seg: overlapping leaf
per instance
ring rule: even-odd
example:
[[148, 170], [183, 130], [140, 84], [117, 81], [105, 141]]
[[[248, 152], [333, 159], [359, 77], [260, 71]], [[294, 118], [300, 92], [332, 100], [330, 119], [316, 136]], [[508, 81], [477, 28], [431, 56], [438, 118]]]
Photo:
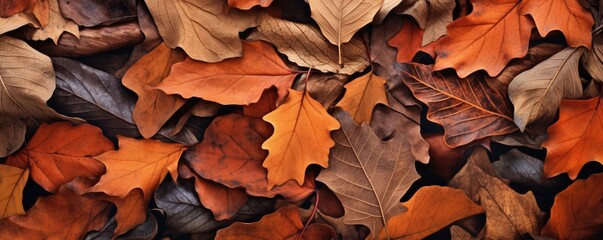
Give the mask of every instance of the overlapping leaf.
[[375, 76], [372, 71], [355, 79], [345, 85], [346, 91], [343, 97], [336, 106], [340, 107], [350, 114], [354, 119], [357, 124], [361, 124], [363, 122], [370, 123], [375, 105], [380, 104], [387, 105], [387, 98], [385, 92], [385, 86], [386, 80], [376, 75]]
[[0, 189], [4, 189], [0, 193], [0, 220], [13, 215], [24, 215], [25, 211], [22, 204], [23, 198], [23, 190], [29, 176], [29, 169], [23, 169], [7, 165], [0, 164]]

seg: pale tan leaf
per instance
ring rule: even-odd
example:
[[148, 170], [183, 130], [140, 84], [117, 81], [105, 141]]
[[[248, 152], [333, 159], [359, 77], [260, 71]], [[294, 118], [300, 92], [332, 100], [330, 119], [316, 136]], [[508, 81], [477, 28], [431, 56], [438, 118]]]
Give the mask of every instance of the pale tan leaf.
[[404, 1], [402, 0], [384, 0], [378, 12], [377, 12], [373, 21], [373, 23], [380, 24], [382, 23], [389, 13], [391, 11], [402, 2]]
[[70, 33], [79, 38], [79, 30], [78, 25], [74, 22], [63, 17], [59, 9], [58, 0], [48, 0], [50, 4], [50, 11], [49, 20], [48, 24], [44, 27], [39, 29], [35, 29], [30, 32], [32, 40], [38, 40], [42, 41], [51, 38], [56, 45], [60, 37], [64, 32]]
[[25, 139], [26, 127], [24, 123], [12, 117], [8, 116], [0, 116], [0, 158], [5, 157], [13, 153], [20, 148], [23, 143]]
[[599, 82], [603, 82], [603, 33], [599, 32], [593, 36], [592, 45], [592, 49], [584, 54], [581, 60], [582, 63], [587, 72], [590, 74], [593, 79]]
[[38, 24], [34, 17], [30, 15], [23, 13], [19, 13], [7, 18], [0, 18], [0, 34], [3, 34], [7, 32], [11, 31], [28, 24], [37, 27]]
[[453, 21], [453, 11], [456, 5], [455, 0], [415, 0], [415, 2], [407, 5], [407, 1], [403, 3], [407, 6], [396, 12], [403, 14], [411, 15], [417, 22], [421, 28], [425, 31], [423, 35], [422, 46], [424, 46], [435, 41], [447, 33], [446, 27]]

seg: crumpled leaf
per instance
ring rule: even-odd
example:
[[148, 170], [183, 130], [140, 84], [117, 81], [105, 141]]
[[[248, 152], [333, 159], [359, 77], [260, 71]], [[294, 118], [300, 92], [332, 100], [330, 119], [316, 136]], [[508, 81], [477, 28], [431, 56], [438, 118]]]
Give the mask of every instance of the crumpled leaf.
[[557, 110], [562, 99], [573, 98], [579, 98], [582, 94], [582, 86], [578, 71], [578, 62], [582, 54], [582, 48], [573, 49], [571, 48], [566, 48], [548, 59], [541, 62], [531, 69], [523, 72], [516, 76], [510, 84], [508, 90], [510, 99], [514, 106], [514, 121], [521, 131], [524, 131], [527, 125], [533, 123], [540, 123], [544, 124], [549, 123], [555, 118]]
[[388, 105], [385, 89], [386, 80], [376, 75], [375, 76], [372, 71], [353, 80], [345, 85], [346, 91], [343, 97], [336, 106], [340, 107], [351, 115], [356, 123], [360, 124], [363, 122], [370, 123], [375, 105], [380, 104]]
[[158, 140], [144, 139], [139, 140], [122, 136], [118, 136], [119, 150], [110, 151], [95, 157], [106, 166], [107, 172], [102, 176], [97, 184], [86, 191], [91, 192], [103, 192], [111, 196], [116, 196], [122, 198], [126, 197], [131, 190], [139, 187], [143, 192], [144, 199], [150, 199], [154, 190], [156, 189], [167, 174], [169, 173], [174, 180], [177, 179], [178, 173], [177, 166], [179, 158], [186, 149], [183, 145], [174, 143], [164, 143]]
[[585, 180], [578, 180], [556, 196], [551, 212], [550, 219], [541, 232], [543, 236], [559, 239], [587, 239], [596, 238], [603, 233], [603, 188], [600, 187], [603, 182], [603, 174], [593, 174]]
[[156, 134], [169, 119], [187, 100], [177, 95], [168, 95], [158, 89], [154, 89], [154, 85], [161, 83], [169, 74], [173, 64], [184, 60], [185, 56], [181, 51], [169, 49], [166, 44], [161, 44], [144, 56], [128, 69], [122, 80], [123, 85], [136, 93], [138, 97], [133, 113], [133, 119], [143, 137], [149, 138]]
[[235, 9], [224, 9], [225, 0], [200, 0], [196, 1], [178, 0], [144, 0], [149, 9], [160, 34], [166, 43], [171, 48], [181, 47], [190, 58], [201, 61], [210, 62], [218, 62], [228, 58], [239, 57], [243, 55], [241, 41], [239, 38], [239, 32], [257, 25], [257, 14], [249, 11], [245, 12]]
[[0, 129], [0, 158], [5, 157], [17, 151], [21, 147], [25, 140], [26, 128], [25, 124], [21, 121], [12, 117], [8, 116], [0, 116], [0, 126], [3, 126]]
[[257, 30], [250, 35], [249, 39], [260, 39], [272, 43], [277, 47], [278, 51], [286, 55], [289, 60], [300, 66], [307, 67], [311, 67], [322, 72], [330, 72], [350, 75], [363, 70], [369, 65], [364, 44], [359, 37], [352, 38], [349, 42], [341, 45], [343, 65], [338, 64], [338, 51], [336, 46], [331, 45], [318, 29], [312, 25], [293, 22], [264, 15], [257, 28]]
[[55, 44], [57, 44], [60, 37], [64, 32], [68, 32], [78, 38], [79, 38], [79, 29], [77, 24], [70, 20], [64, 18], [60, 11], [59, 7], [58, 0], [43, 0], [48, 1], [50, 13], [49, 14], [49, 20], [47, 25], [41, 24], [45, 27], [38, 29], [29, 29], [29, 32], [31, 40], [35, 40], [42, 41], [48, 39], [52, 39]]
[[463, 191], [447, 187], [433, 186], [427, 186], [419, 188], [409, 201], [402, 203], [408, 210], [408, 211], [395, 216], [388, 220], [387, 225], [390, 230], [388, 236], [384, 231], [379, 235], [379, 239], [423, 239], [458, 220], [482, 213], [484, 210], [467, 197]]
[[420, 178], [414, 167], [415, 158], [410, 154], [410, 145], [405, 139], [405, 135], [400, 135], [394, 139], [382, 142], [367, 124], [357, 126], [349, 115], [339, 108], [332, 113], [338, 119], [342, 125], [341, 129], [332, 134], [333, 140], [337, 143], [331, 151], [329, 168], [322, 170], [316, 179], [326, 184], [340, 199], [346, 212], [343, 218], [345, 224], [359, 224], [367, 226], [374, 234], [384, 231], [389, 232], [386, 223], [390, 218], [406, 210], [399, 202], [400, 198], [404, 195], [414, 181]]
[[29, 169], [22, 169], [8, 165], [0, 164], [0, 189], [3, 189], [0, 192], [0, 223], [3, 218], [9, 217], [15, 215], [24, 215], [25, 211], [22, 204], [23, 198], [23, 190], [29, 176]]
[[586, 100], [562, 100], [559, 110], [559, 120], [548, 128], [548, 132], [549, 138], [542, 144], [547, 150], [544, 167], [544, 172], [546, 177], [552, 177], [563, 173], [567, 173], [571, 179], [576, 179], [583, 165], [591, 161], [596, 161], [603, 164], [603, 149], [597, 143], [603, 141], [603, 106], [601, 97], [597, 97]]
[[239, 210], [237, 214], [230, 219], [225, 221], [216, 221], [213, 217], [212, 212], [201, 206], [195, 192], [193, 184], [187, 181], [176, 184], [169, 180], [165, 180], [159, 187], [155, 193], [155, 201], [158, 207], [164, 210], [167, 216], [165, 223], [172, 232], [177, 233], [201, 233], [210, 232], [220, 228], [226, 227], [234, 222], [245, 222], [254, 221], [273, 210], [274, 202], [272, 199], [258, 198], [250, 198], [244, 206]]
[[262, 148], [269, 151], [268, 155], [264, 161], [262, 166], [268, 170], [268, 189], [272, 189], [275, 185], [280, 185], [291, 179], [295, 180], [298, 184], [302, 185], [304, 181], [306, 169], [310, 164], [316, 164], [325, 168], [329, 167], [328, 160], [329, 150], [333, 147], [334, 143], [329, 134], [333, 130], [339, 129], [340, 125], [332, 116], [328, 114], [322, 105], [311, 97], [308, 92], [300, 92], [295, 90], [289, 89], [289, 94], [286, 100], [275, 110], [263, 117], [265, 121], [270, 123], [274, 128], [274, 133], [262, 144]]
[[104, 165], [91, 157], [96, 156], [108, 151], [113, 150], [113, 143], [103, 136], [100, 129], [88, 124], [83, 124], [76, 126], [66, 122], [60, 122], [51, 124], [42, 124], [23, 149], [8, 158], [7, 163], [18, 167], [31, 169], [31, 178], [47, 191], [52, 192], [58, 191], [61, 186], [79, 177], [95, 178], [101, 176], [105, 171]]
[[271, 133], [270, 125], [259, 118], [247, 117], [236, 114], [230, 114], [218, 117], [211, 123], [206, 132], [203, 141], [185, 153], [183, 158], [192, 169], [203, 178], [217, 182], [231, 188], [238, 188], [243, 187], [250, 196], [273, 197], [278, 194], [283, 196], [287, 201], [294, 202], [304, 199], [313, 192], [314, 184], [313, 179], [307, 178], [302, 186], [291, 180], [268, 191], [267, 170], [261, 166], [268, 153], [260, 146]]
[[367, 24], [370, 23], [375, 15], [379, 10], [384, 0], [347, 0], [343, 1], [337, 0], [308, 0], [311, 11], [311, 16], [318, 24], [324, 36], [333, 44], [338, 46], [339, 64], [343, 64], [342, 57], [342, 51], [341, 47], [343, 43], [350, 41], [355, 33]]
[[454, 0], [415, 0], [411, 1], [404, 1], [403, 11], [395, 11], [400, 14], [407, 14], [413, 17], [424, 31], [420, 46], [424, 46], [439, 39], [447, 33], [446, 27], [453, 21], [453, 11], [455, 8], [456, 4]]
[[284, 97], [297, 74], [288, 68], [276, 53], [270, 44], [260, 41], [254, 42], [243, 42], [243, 58], [230, 59], [217, 63], [207, 63], [193, 60], [188, 58], [182, 62], [174, 64], [170, 75], [160, 83], [157, 87], [168, 94], [178, 94], [186, 98], [196, 97], [226, 105], [246, 105], [259, 101], [263, 90], [275, 85], [279, 93], [279, 100]]
[[416, 64], [399, 64], [398, 68], [402, 79], [408, 86], [416, 98], [428, 105], [427, 119], [443, 126], [445, 131], [445, 142], [451, 147], [463, 146], [476, 140], [491, 136], [504, 135], [518, 130], [513, 120], [511, 110], [512, 108], [504, 92], [494, 90], [487, 85], [481, 75], [473, 76], [463, 79], [438, 72], [431, 73], [431, 66]]
[[228, 0], [228, 5], [233, 8], [236, 8], [244, 10], [248, 10], [255, 6], [267, 7], [271, 4], [273, 0]]
[[46, 197], [42, 197], [38, 199], [32, 208], [27, 211], [27, 215], [23, 216], [13, 216], [0, 222], [0, 239], [5, 240], [31, 240], [54, 239], [77, 240], [81, 239], [88, 231], [101, 229], [107, 220], [110, 208], [108, 203], [92, 198], [81, 196], [72, 189], [64, 185], [57, 193]]

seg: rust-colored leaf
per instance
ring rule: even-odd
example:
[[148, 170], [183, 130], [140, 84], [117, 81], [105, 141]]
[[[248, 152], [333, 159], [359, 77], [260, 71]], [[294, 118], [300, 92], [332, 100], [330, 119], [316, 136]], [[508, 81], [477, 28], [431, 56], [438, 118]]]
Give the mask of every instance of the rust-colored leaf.
[[42, 27], [44, 27], [48, 24], [49, 20], [49, 0], [3, 0], [0, 4], [0, 17], [7, 18], [19, 13], [32, 13], [38, 20]]
[[385, 87], [386, 80], [379, 76], [374, 75], [372, 71], [359, 77], [344, 85], [346, 91], [343, 97], [336, 106], [340, 107], [353, 116], [354, 120], [357, 124], [361, 124], [363, 122], [370, 123], [375, 105], [380, 103], [386, 105], [388, 101], [386, 96]]
[[0, 220], [13, 215], [24, 215], [25, 213], [22, 202], [23, 198], [23, 190], [29, 176], [29, 169], [23, 169], [2, 164], [0, 164], [0, 189], [3, 189], [0, 192]]
[[418, 52], [422, 45], [423, 37], [424, 30], [419, 27], [416, 22], [409, 17], [404, 17], [402, 20], [402, 26], [399, 32], [390, 39], [387, 44], [397, 49], [397, 55], [396, 60], [399, 62], [411, 62], [416, 53]]
[[601, 97], [597, 97], [586, 100], [562, 100], [559, 110], [559, 120], [548, 129], [549, 138], [543, 143], [543, 147], [547, 148], [547, 155], [545, 161], [544, 170], [545, 176], [552, 177], [563, 173], [567, 173], [571, 179], [575, 179], [580, 171], [583, 165], [591, 161], [596, 161], [603, 164], [603, 150], [598, 143], [603, 142], [603, 101]]
[[74, 126], [70, 123], [64, 122], [49, 124], [42, 124], [36, 132], [25, 148], [13, 155], [7, 160], [7, 164], [31, 169], [31, 178], [46, 190], [50, 192], [56, 192], [64, 184], [73, 180], [78, 177], [96, 178], [103, 174], [105, 170], [104, 166], [93, 157], [108, 151], [113, 150], [113, 143], [103, 136], [100, 129], [88, 124], [82, 124], [78, 126]]
[[260, 41], [255, 42], [243, 42], [243, 54], [242, 58], [229, 59], [216, 63], [207, 63], [193, 60], [189, 58], [180, 63], [174, 64], [171, 74], [157, 87], [168, 94], [178, 94], [186, 98], [197, 97], [222, 104], [247, 105], [258, 101], [263, 91], [272, 86], [276, 86], [281, 100], [287, 93], [286, 89], [290, 87], [297, 73], [290, 70], [283, 62], [270, 44]]
[[311, 97], [308, 92], [301, 92], [289, 89], [289, 94], [285, 102], [272, 112], [263, 117], [264, 120], [270, 123], [274, 126], [274, 133], [262, 144], [262, 148], [270, 151], [262, 165], [268, 170], [268, 188], [271, 189], [276, 185], [280, 185], [291, 179], [296, 180], [298, 184], [303, 185], [306, 168], [311, 164], [316, 164], [326, 168], [328, 167], [329, 149], [335, 145], [330, 136], [331, 131], [339, 129], [340, 125], [339, 122], [327, 113], [322, 105]]

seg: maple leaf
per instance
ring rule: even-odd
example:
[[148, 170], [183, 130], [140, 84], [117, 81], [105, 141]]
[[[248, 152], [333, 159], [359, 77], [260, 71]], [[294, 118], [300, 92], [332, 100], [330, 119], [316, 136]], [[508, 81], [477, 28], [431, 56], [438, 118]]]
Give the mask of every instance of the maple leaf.
[[132, 189], [139, 188], [142, 190], [144, 199], [149, 200], [153, 192], [169, 172], [174, 181], [178, 176], [177, 167], [179, 158], [186, 149], [183, 145], [179, 144], [164, 143], [158, 140], [153, 140], [147, 139], [139, 140], [122, 136], [118, 136], [119, 150], [110, 151], [95, 157], [106, 166], [107, 172], [102, 176], [97, 184], [86, 191], [91, 192], [103, 192], [111, 196], [125, 198]]
[[386, 105], [388, 101], [385, 92], [385, 86], [386, 80], [370, 72], [353, 80], [345, 85], [346, 91], [343, 97], [336, 106], [339, 106], [347, 112], [351, 114], [357, 124], [364, 122], [370, 123], [375, 105], [380, 103]]
[[322, 105], [312, 98], [308, 92], [301, 92], [289, 89], [289, 94], [286, 100], [277, 109], [263, 117], [265, 121], [271, 123], [274, 127], [274, 133], [262, 144], [262, 148], [270, 152], [262, 164], [268, 171], [268, 189], [272, 189], [276, 185], [280, 185], [293, 178], [298, 184], [303, 185], [306, 168], [311, 164], [316, 164], [325, 168], [328, 168], [328, 161], [329, 149], [333, 147], [334, 143], [329, 134], [332, 131], [340, 128], [339, 122], [328, 114]]
[[196, 97], [226, 105], [232, 104], [239, 105], [247, 105], [258, 101], [263, 91], [272, 86], [276, 86], [279, 93], [279, 99], [283, 98], [287, 93], [286, 89], [290, 87], [297, 73], [291, 71], [283, 62], [270, 44], [260, 41], [254, 42], [243, 42], [243, 51], [244, 55], [240, 58], [228, 59], [218, 63], [207, 63], [193, 60], [188, 58], [182, 62], [174, 64], [170, 75], [156, 87], [169, 94], [178, 94], [186, 98]]
[[113, 150], [113, 143], [103, 136], [100, 129], [88, 124], [82, 124], [78, 126], [74, 126], [70, 123], [64, 122], [50, 124], [42, 124], [25, 147], [17, 153], [9, 157], [6, 163], [23, 168], [29, 168], [31, 171], [31, 178], [47, 191], [51, 192], [55, 192], [59, 190], [60, 186], [73, 180], [79, 177], [97, 178], [105, 172], [104, 166], [93, 157], [108, 151]]
[[13, 215], [24, 215], [25, 213], [22, 202], [23, 200], [23, 190], [29, 176], [29, 169], [23, 169], [2, 164], [0, 164], [0, 189], [4, 189], [0, 193], [0, 220]]
[[473, 76], [463, 79], [438, 72], [431, 73], [431, 66], [416, 64], [397, 64], [402, 79], [408, 86], [416, 97], [429, 107], [427, 117], [430, 121], [441, 124], [445, 131], [445, 142], [451, 147], [456, 147], [468, 144], [476, 140], [491, 136], [504, 135], [516, 131], [517, 127], [513, 120], [511, 111], [512, 107], [509, 102], [505, 93], [491, 88], [486, 84], [482, 76]]
[[588, 162], [593, 161], [603, 163], [603, 149], [598, 145], [593, 143], [600, 142], [603, 135], [603, 109], [601, 97], [596, 97], [586, 100], [562, 100], [559, 109], [559, 120], [548, 128], [548, 132], [549, 138], [542, 144], [547, 150], [544, 167], [545, 176], [552, 177], [563, 173], [567, 173], [571, 179], [575, 179], [583, 166]]
[[122, 84], [136, 93], [138, 97], [133, 113], [133, 119], [137, 126], [140, 132], [145, 138], [149, 138], [156, 134], [159, 130], [176, 111], [185, 103], [185, 99], [177, 95], [168, 95], [161, 91], [152, 87], [161, 82], [169, 75], [171, 67], [174, 63], [184, 60], [185, 55], [177, 50], [169, 49], [166, 44], [161, 44], [148, 54], [144, 56], [133, 65], [128, 70], [123, 77]]
[[392, 229], [387, 233], [383, 230], [379, 236], [379, 239], [397, 239], [401, 238], [408, 239], [422, 239], [459, 220], [478, 214], [483, 213], [483, 209], [468, 198], [463, 191], [446, 187], [434, 186], [426, 186], [419, 189], [408, 202], [401, 203], [409, 210], [389, 219], [387, 222], [388, 229]]
[[387, 42], [387, 44], [396, 48], [397, 50], [397, 55], [396, 60], [399, 62], [411, 62], [416, 53], [419, 51], [423, 37], [424, 31], [411, 19], [407, 17], [402, 19], [402, 26], [400, 30]]
[[379, 233], [383, 227], [385, 232], [390, 232], [386, 226], [387, 220], [406, 210], [398, 201], [410, 187], [413, 182], [419, 178], [414, 166], [415, 161], [410, 152], [410, 144], [404, 140], [404, 135], [400, 135], [396, 138], [385, 142], [380, 140], [369, 126], [365, 123], [360, 126], [356, 125], [351, 117], [341, 109], [337, 109], [332, 113], [342, 124], [342, 129], [335, 131], [332, 135], [336, 144], [331, 153], [329, 168], [322, 170], [317, 180], [324, 183], [336, 194], [343, 204], [346, 213], [343, 218], [343, 222], [347, 224], [361, 224], [366, 226], [375, 234]]
[[603, 232], [601, 228], [603, 225], [603, 188], [600, 187], [603, 182], [603, 174], [593, 174], [585, 180], [578, 180], [556, 196], [551, 211], [550, 219], [541, 232], [543, 236], [559, 239], [589, 239], [598, 236]]

